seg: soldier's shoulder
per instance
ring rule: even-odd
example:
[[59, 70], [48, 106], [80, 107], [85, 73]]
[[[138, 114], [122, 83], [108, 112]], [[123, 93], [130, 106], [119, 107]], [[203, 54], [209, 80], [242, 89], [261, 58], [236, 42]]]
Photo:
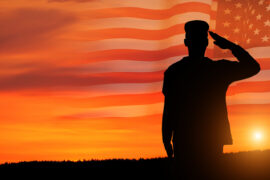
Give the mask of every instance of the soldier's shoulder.
[[226, 63], [237, 62], [237, 61], [225, 59], [218, 59], [216, 60], [211, 60], [215, 63]]
[[238, 61], [234, 61], [225, 59], [219, 59], [221, 60], [217, 60], [213, 62], [216, 63], [216, 64], [224, 66], [229, 65], [236, 64], [237, 62]]
[[166, 69], [165, 73], [171, 73], [175, 71], [180, 70], [178, 69], [182, 67], [186, 64], [187, 60], [187, 57], [183, 57], [183, 58], [176, 62], [172, 64]]

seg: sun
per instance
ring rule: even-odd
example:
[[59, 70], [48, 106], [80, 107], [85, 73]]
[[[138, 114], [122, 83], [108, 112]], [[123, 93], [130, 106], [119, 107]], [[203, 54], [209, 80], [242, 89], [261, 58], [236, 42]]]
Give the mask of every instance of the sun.
[[263, 139], [263, 135], [261, 131], [256, 131], [255, 133], [254, 131], [253, 137], [255, 141], [261, 141]]

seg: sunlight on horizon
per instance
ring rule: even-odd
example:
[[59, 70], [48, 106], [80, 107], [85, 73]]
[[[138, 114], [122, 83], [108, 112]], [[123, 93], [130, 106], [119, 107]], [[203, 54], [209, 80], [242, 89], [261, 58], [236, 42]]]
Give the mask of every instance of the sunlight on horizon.
[[257, 129], [253, 131], [252, 134], [252, 139], [256, 146], [258, 145], [263, 146], [265, 143], [265, 132], [261, 129]]

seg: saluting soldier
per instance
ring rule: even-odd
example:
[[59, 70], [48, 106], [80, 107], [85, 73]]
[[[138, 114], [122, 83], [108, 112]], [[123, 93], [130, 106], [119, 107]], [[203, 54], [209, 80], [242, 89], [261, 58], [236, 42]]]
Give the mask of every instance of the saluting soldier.
[[[174, 157], [176, 168], [181, 169], [181, 173], [185, 174], [185, 178], [195, 179], [199, 172], [207, 172], [207, 168], [210, 168], [210, 162], [217, 160], [223, 152], [223, 145], [232, 144], [232, 140], [227, 111], [226, 102], [226, 92], [230, 84], [235, 81], [244, 79], [256, 75], [260, 70], [260, 66], [256, 60], [246, 51], [241, 47], [213, 32], [209, 31], [209, 26], [205, 21], [196, 20], [187, 22], [184, 27], [186, 32], [184, 43], [188, 50], [188, 55], [170, 66], [164, 73], [164, 79], [162, 91], [165, 97], [162, 125], [162, 131], [163, 141], [168, 157], [170, 158]], [[214, 40], [214, 44], [223, 49], [229, 49], [238, 61], [220, 60], [212, 60], [205, 56], [205, 51], [208, 45], [208, 31]], [[201, 171], [205, 167], [205, 171]]]

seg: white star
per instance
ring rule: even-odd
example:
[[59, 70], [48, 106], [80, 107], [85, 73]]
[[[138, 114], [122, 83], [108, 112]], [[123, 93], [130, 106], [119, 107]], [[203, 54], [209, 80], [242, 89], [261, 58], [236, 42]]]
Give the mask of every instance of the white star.
[[237, 21], [239, 21], [241, 18], [241, 16], [238, 15], [233, 18]]
[[270, 11], [270, 4], [266, 7], [267, 11]]
[[259, 34], [260, 30], [256, 28], [254, 31], [254, 34], [257, 35]]
[[269, 37], [265, 35], [265, 36], [261, 38], [262, 40], [262, 42], [268, 42], [269, 38]]
[[230, 38], [229, 37], [226, 33], [223, 37], [226, 39]]
[[257, 3], [260, 5], [263, 5], [264, 1], [265, 0], [261, 0]]
[[262, 16], [261, 14], [258, 14], [256, 17], [257, 20], [261, 20]]
[[238, 28], [236, 28], [232, 31], [234, 31], [234, 33], [239, 33], [240, 29]]
[[242, 4], [241, 3], [237, 3], [236, 5], [235, 3], [236, 8], [241, 8], [242, 6]]
[[253, 25], [254, 24], [250, 24], [249, 27], [249, 29], [252, 29]]
[[226, 21], [226, 22], [223, 23], [224, 27], [229, 27], [230, 23]]
[[238, 41], [234, 41], [234, 43], [238, 45], [240, 43]]
[[226, 14], [230, 14], [231, 12], [231, 10], [227, 8], [227, 9], [224, 10], [225, 15]]
[[251, 40], [249, 37], [246, 41], [247, 44], [249, 44]]
[[255, 12], [254, 8], [251, 12], [251, 14], [254, 14]]
[[268, 20], [264, 22], [265, 27], [266, 26], [270, 26], [270, 21]]

